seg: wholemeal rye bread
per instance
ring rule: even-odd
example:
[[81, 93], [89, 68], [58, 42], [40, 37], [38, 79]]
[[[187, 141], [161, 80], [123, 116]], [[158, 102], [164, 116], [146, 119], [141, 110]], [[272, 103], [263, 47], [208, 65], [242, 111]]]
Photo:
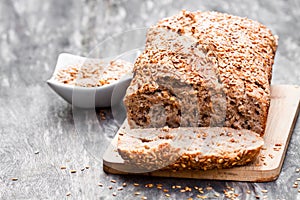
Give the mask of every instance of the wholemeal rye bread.
[[188, 126], [198, 126], [202, 127], [213, 126], [224, 126], [239, 129], [249, 129], [261, 135], [264, 134], [270, 101], [270, 83], [272, 75], [272, 67], [277, 46], [277, 37], [273, 35], [269, 29], [259, 23], [249, 19], [216, 12], [191, 12], [183, 11], [178, 15], [164, 19], [149, 29], [147, 39], [145, 51], [137, 58], [134, 68], [134, 77], [126, 93], [124, 101], [127, 111], [128, 122], [131, 128], [138, 128], [161, 127], [167, 125], [171, 127]]
[[127, 165], [132, 166], [135, 171], [150, 171], [162, 169], [175, 170], [206, 170], [216, 168], [229, 168], [247, 164], [253, 161], [259, 153], [264, 143], [262, 138], [258, 134], [248, 130], [240, 130], [224, 127], [209, 127], [165, 128], [136, 129], [120, 128], [117, 147], [119, 153]]

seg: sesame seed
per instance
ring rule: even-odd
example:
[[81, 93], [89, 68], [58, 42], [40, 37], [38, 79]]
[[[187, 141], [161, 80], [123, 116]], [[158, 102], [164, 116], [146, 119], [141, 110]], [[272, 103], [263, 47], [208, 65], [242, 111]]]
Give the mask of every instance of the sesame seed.
[[140, 185], [137, 183], [132, 184], [136, 187]]
[[267, 190], [261, 190], [262, 193], [267, 193], [269, 191]]
[[108, 189], [110, 189], [110, 190], [114, 188], [111, 186], [109, 186]]
[[34, 154], [39, 154], [39, 151], [35, 151]]
[[142, 196], [141, 199], [143, 200], [147, 200], [147, 197], [146, 196]]
[[19, 179], [15, 177], [14, 177], [10, 179], [13, 181], [17, 181]]
[[118, 193], [114, 192], [113, 191], [112, 196], [117, 196], [117, 194]]
[[103, 187], [103, 184], [102, 183], [98, 183], [98, 186]]
[[60, 169], [62, 169], [62, 170], [66, 169], [66, 166], [61, 166]]
[[67, 192], [66, 195], [66, 196], [70, 196], [71, 194], [71, 192]]
[[170, 197], [170, 194], [166, 193], [168, 194], [165, 194], [166, 197]]
[[117, 190], [119, 191], [123, 190], [123, 187], [118, 187]]
[[91, 167], [89, 166], [85, 166], [86, 169], [89, 169]]
[[208, 197], [207, 196], [203, 196], [198, 194], [196, 197], [200, 199], [207, 199]]
[[212, 190], [213, 188], [209, 186], [205, 188], [207, 189], [205, 190]]
[[122, 186], [125, 187], [127, 186], [127, 183], [123, 183]]
[[112, 180], [109, 182], [116, 183], [116, 180]]
[[166, 193], [170, 191], [167, 189], [163, 189], [163, 193], [164, 191]]
[[146, 184], [145, 187], [148, 188], [152, 188], [154, 185], [150, 183], [151, 184]]
[[78, 171], [74, 170], [70, 170], [71, 173], [76, 173]]
[[185, 189], [187, 191], [192, 191], [192, 188], [186, 186]]
[[140, 195], [142, 193], [138, 192], [135, 192], [134, 195]]

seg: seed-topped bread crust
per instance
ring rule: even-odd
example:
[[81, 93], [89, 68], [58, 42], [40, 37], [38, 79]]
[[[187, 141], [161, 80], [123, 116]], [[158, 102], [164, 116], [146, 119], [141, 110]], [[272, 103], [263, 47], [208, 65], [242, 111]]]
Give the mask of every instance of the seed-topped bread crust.
[[129, 125], [133, 128], [161, 127], [166, 125], [171, 127], [188, 126], [196, 126], [205, 127], [214, 125], [230, 127], [237, 129], [249, 129], [261, 135], [264, 134], [270, 101], [270, 83], [272, 75], [272, 67], [277, 46], [277, 37], [273, 35], [270, 30], [258, 22], [249, 19], [216, 12], [191, 12], [183, 11], [178, 15], [164, 19], [149, 29], [147, 37], [146, 49], [135, 62], [133, 80], [127, 91], [124, 102], [126, 106]]

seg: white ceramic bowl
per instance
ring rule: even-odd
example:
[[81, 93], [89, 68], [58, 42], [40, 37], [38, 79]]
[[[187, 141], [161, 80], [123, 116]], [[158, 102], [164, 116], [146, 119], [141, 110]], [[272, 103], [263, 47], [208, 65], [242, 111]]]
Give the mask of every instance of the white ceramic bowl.
[[[55, 75], [57, 71], [64, 67], [75, 64], [81, 64], [85, 62], [88, 58], [65, 53], [59, 55], [55, 69], [55, 70], [52, 76], [46, 83], [60, 96], [68, 102], [74, 106], [82, 108], [108, 107], [110, 107], [112, 104], [120, 102], [124, 96], [126, 90], [130, 83], [132, 79], [132, 74], [125, 74], [120, 80], [110, 84], [98, 87], [82, 87], [61, 83], [55, 80]], [[139, 50], [136, 50], [123, 54], [128, 58], [125, 60], [133, 62], [140, 52]], [[99, 58], [99, 62], [109, 62], [109, 59], [101, 60]]]

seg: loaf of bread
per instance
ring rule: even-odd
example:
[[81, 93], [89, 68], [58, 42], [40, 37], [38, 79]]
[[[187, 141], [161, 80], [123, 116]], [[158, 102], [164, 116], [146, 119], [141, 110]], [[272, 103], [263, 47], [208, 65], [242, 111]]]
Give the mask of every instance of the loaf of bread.
[[270, 101], [270, 83], [272, 75], [272, 67], [277, 46], [277, 37], [272, 34], [270, 30], [260, 23], [249, 19], [216, 12], [191, 12], [183, 11], [178, 15], [164, 19], [149, 29], [147, 39], [145, 51], [137, 58], [134, 68], [134, 77], [127, 91], [124, 101], [127, 111], [128, 122], [131, 128], [172, 127], [206, 127], [210, 126], [229, 127], [236, 129], [247, 129], [262, 135], [264, 134]]
[[235, 166], [244, 165], [253, 161], [259, 153], [264, 143], [262, 138], [258, 134], [248, 130], [240, 130], [224, 127], [189, 127], [169, 128], [165, 127], [161, 128], [137, 129], [130, 129], [125, 126], [119, 129], [118, 148], [119, 153], [127, 165], [132, 166], [135, 171], [144, 171], [144, 172], [162, 169], [175, 170], [206, 170], [216, 168], [230, 168]]

